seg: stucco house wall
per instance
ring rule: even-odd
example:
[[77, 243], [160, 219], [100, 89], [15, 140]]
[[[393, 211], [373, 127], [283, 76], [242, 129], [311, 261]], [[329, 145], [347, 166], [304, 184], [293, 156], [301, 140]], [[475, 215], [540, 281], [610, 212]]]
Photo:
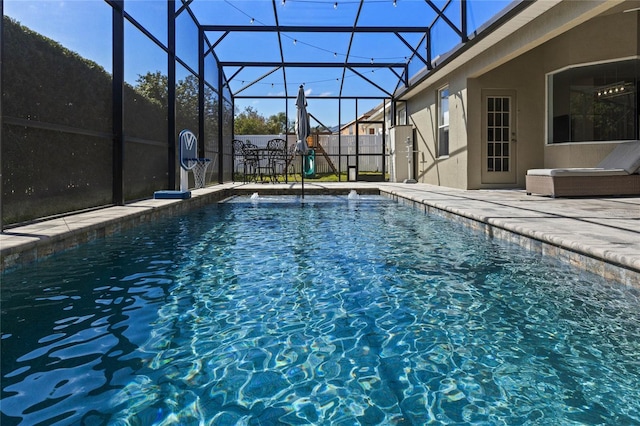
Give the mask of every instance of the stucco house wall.
[[[545, 85], [541, 58], [537, 51], [517, 58], [475, 79], [469, 79], [470, 91], [473, 102], [469, 102], [469, 142], [470, 160], [468, 165], [469, 171], [468, 189], [524, 187], [526, 170], [530, 168], [541, 167], [543, 155], [544, 125], [544, 98]], [[482, 104], [484, 94], [499, 93], [503, 90], [511, 90], [515, 92], [516, 100], [513, 113], [512, 124], [515, 134], [512, 152], [514, 159], [512, 166], [515, 170], [515, 181], [511, 183], [491, 183], [490, 179], [484, 171], [485, 159], [482, 147], [483, 141]]]
[[[595, 165], [614, 147], [616, 143], [571, 143], [548, 145], [546, 131], [547, 97], [547, 75], [570, 66], [637, 57], [639, 44], [639, 11], [624, 12], [639, 2], [595, 1], [585, 2], [563, 1], [546, 4], [548, 9], [464, 62], [434, 73], [420, 89], [406, 97], [409, 122], [416, 128], [417, 178], [421, 182], [465, 189], [500, 188], [524, 188], [526, 171], [531, 168], [589, 166]], [[512, 167], [516, 170], [513, 182], [495, 182], [486, 171], [486, 158], [483, 151], [483, 104], [485, 95], [510, 89], [515, 94], [516, 104], [512, 112], [514, 135]], [[438, 116], [437, 105], [437, 90], [448, 83], [449, 88], [450, 138], [449, 157], [438, 157], [436, 153]]]
[[[618, 12], [594, 18], [590, 21], [547, 43], [543, 47], [543, 59], [545, 66], [545, 73], [555, 72], [568, 66], [611, 61], [638, 56], [638, 28], [639, 12], [626, 12], [618, 10]], [[549, 144], [543, 143], [544, 149], [544, 163], [536, 166], [548, 168], [561, 167], [593, 167], [614, 148], [615, 143], [583, 143]]]

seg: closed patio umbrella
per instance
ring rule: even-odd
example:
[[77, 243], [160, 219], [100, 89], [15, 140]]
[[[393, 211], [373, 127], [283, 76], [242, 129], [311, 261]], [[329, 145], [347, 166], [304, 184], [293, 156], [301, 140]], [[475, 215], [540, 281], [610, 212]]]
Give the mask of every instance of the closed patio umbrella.
[[296, 101], [296, 108], [297, 112], [296, 116], [295, 127], [296, 135], [297, 139], [295, 152], [301, 156], [301, 162], [302, 166], [301, 170], [302, 178], [302, 198], [304, 198], [304, 176], [305, 172], [304, 167], [304, 156], [307, 154], [308, 150], [306, 139], [310, 134], [310, 127], [308, 115], [306, 107], [307, 107], [306, 97], [304, 92], [303, 85], [300, 85]]

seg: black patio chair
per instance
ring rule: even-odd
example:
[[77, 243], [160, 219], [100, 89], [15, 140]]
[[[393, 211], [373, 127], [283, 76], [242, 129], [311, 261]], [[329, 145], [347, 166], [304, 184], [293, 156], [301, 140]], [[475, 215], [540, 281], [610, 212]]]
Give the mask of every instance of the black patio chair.
[[285, 180], [288, 184], [288, 179], [290, 175], [293, 175], [296, 182], [298, 181], [298, 177], [296, 173], [295, 167], [296, 151], [295, 153], [296, 146], [295, 142], [288, 147], [286, 152], [285, 175]]
[[[234, 165], [241, 165], [243, 168], [243, 182], [246, 183], [249, 176], [251, 180], [255, 182], [258, 168], [258, 160], [257, 153], [251, 150], [251, 145], [240, 140], [234, 139], [233, 142], [233, 149]], [[233, 180], [235, 181], [236, 170], [234, 166]]]
[[287, 142], [283, 139], [277, 138], [268, 141], [267, 145], [268, 161], [271, 172], [271, 179], [274, 183], [278, 182], [278, 174], [284, 174], [287, 162]]

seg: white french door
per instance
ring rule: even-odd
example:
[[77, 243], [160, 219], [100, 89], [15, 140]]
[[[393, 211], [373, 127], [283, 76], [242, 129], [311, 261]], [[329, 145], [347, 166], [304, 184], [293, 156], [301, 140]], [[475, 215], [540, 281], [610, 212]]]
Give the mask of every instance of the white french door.
[[516, 183], [516, 145], [517, 139], [515, 129], [515, 118], [514, 114], [516, 98], [515, 91], [511, 90], [491, 90], [483, 93], [482, 148], [482, 183]]

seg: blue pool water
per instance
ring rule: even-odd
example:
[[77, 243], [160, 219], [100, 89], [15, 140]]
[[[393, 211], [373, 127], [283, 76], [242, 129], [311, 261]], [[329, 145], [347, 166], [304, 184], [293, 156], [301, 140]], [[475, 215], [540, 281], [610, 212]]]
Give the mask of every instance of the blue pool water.
[[2, 276], [1, 424], [168, 425], [353, 425], [357, 424], [554, 425], [640, 425], [640, 295], [637, 289], [621, 286], [479, 234], [460, 226], [381, 198], [307, 197], [306, 201], [262, 198], [239, 198], [95, 242]]

